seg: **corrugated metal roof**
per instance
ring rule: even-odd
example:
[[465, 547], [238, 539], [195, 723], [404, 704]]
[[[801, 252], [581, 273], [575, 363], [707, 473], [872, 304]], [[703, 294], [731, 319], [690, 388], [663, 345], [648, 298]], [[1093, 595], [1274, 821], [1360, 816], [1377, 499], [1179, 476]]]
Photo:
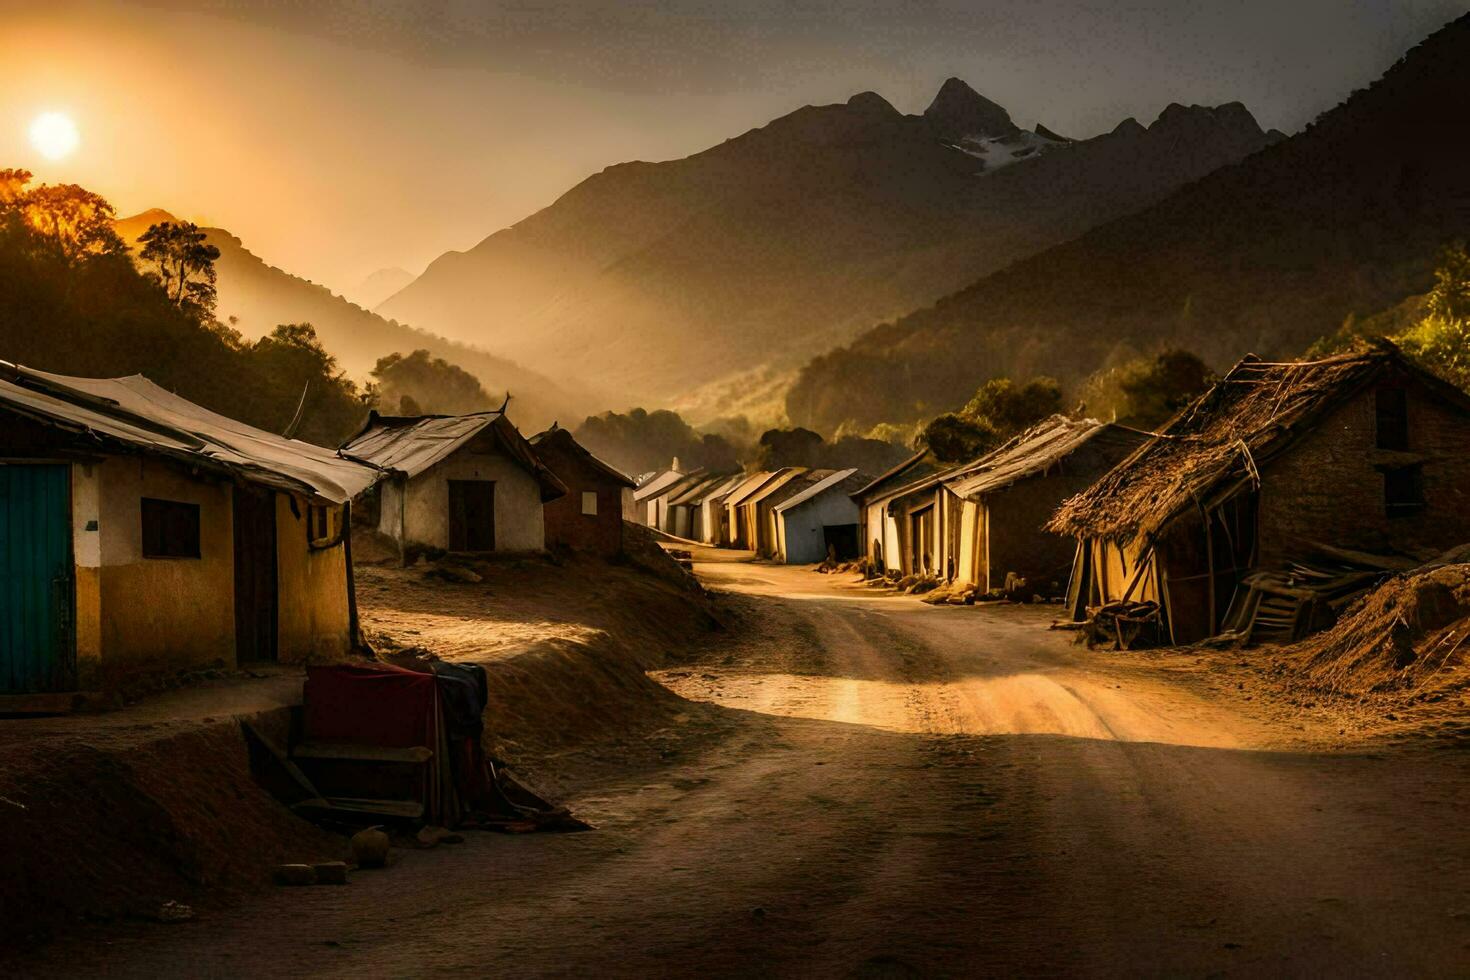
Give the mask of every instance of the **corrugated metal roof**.
[[485, 412], [459, 416], [418, 416], [402, 417], [371, 415], [363, 430], [340, 449], [345, 456], [409, 478], [416, 477], [450, 456], [482, 432], [489, 432], [503, 451], [535, 477], [542, 487], [542, 500], [551, 500], [564, 495], [568, 489], [538, 458], [527, 441], [501, 412]]
[[858, 474], [857, 470], [853, 468], [834, 472], [774, 507], [777, 512], [783, 512], [807, 502], [822, 493], [837, 486]]
[[374, 468], [346, 459], [332, 450], [271, 433], [209, 410], [163, 389], [141, 375], [107, 379], [80, 378], [41, 372], [0, 361], [0, 403], [39, 422], [82, 433], [102, 443], [173, 458], [236, 475], [243, 479], [341, 504], [372, 486], [381, 476]]
[[741, 506], [752, 504], [757, 504], [776, 493], [798, 478], [809, 472], [805, 467], [792, 467], [778, 471], [774, 477], [763, 485], [754, 493], [747, 496], [740, 502]]

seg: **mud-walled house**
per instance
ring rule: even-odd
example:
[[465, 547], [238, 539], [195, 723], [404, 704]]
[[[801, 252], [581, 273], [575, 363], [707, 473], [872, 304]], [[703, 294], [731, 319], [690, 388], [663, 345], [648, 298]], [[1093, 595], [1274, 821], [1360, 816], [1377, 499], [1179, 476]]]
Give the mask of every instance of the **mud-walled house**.
[[806, 484], [809, 471], [806, 467], [788, 467], [778, 471], [754, 492], [745, 496], [736, 508], [739, 529], [743, 537], [744, 547], [766, 558], [774, 553], [774, 526], [771, 515], [774, 505], [794, 493], [798, 487]]
[[901, 573], [906, 563], [913, 565], [911, 550], [912, 535], [908, 534], [907, 508], [894, 508], [889, 505], [902, 498], [922, 509], [926, 490], [932, 500], [937, 475], [947, 468], [929, 451], [925, 450], [912, 456], [851, 494], [859, 513], [861, 552], [873, 574]]
[[613, 558], [623, 552], [623, 523], [635, 516], [634, 480], [593, 454], [575, 440], [568, 430], [554, 426], [529, 440], [537, 457], [567, 489], [567, 494], [544, 503], [545, 541], [547, 548], [566, 548]]
[[725, 502], [748, 478], [744, 473], [728, 477], [717, 485], [714, 489], [704, 495], [698, 504], [698, 519], [699, 535], [694, 538], [705, 544], [717, 546], [728, 542], [728, 520]]
[[1374, 555], [1428, 556], [1470, 540], [1470, 397], [1411, 364], [1386, 343], [1368, 351], [1308, 362], [1270, 363], [1249, 355], [1128, 458], [1059, 510], [1049, 527], [1078, 541], [1068, 599], [1079, 620], [1087, 607], [1120, 600], [1156, 604], [1163, 640], [1190, 643], [1226, 630], [1251, 637], [1258, 621], [1289, 638], [1308, 629], [1329, 604], [1317, 601], [1353, 578], [1353, 566], [1372, 565]]
[[854, 468], [834, 471], [817, 471], [816, 477], [789, 497], [773, 506], [773, 518], [775, 529], [775, 558], [787, 564], [805, 564], [822, 562], [829, 557], [845, 561], [858, 557], [860, 549], [859, 509], [850, 494], [870, 482], [870, 478]]
[[0, 703], [18, 709], [66, 707], [75, 692], [124, 688], [148, 676], [265, 661], [298, 661], [346, 655], [357, 641], [347, 525], [349, 501], [374, 483], [376, 472], [323, 448], [275, 435], [209, 411], [136, 376], [108, 379], [72, 378], [0, 363], [0, 624]]
[[662, 525], [667, 512], [667, 500], [673, 491], [688, 480], [689, 475], [676, 469], [654, 472], [639, 483], [634, 492], [635, 508], [638, 522], [655, 529], [662, 529]]
[[1024, 581], [1029, 592], [1051, 596], [1063, 594], [1067, 585], [1077, 545], [1072, 537], [1047, 530], [1046, 525], [1062, 502], [1085, 489], [1151, 437], [1146, 432], [1089, 419], [1077, 420], [1058, 415], [1035, 425], [944, 481], [945, 533], [941, 540], [941, 564], [952, 582], [973, 585], [981, 593], [1004, 588], [1013, 575]]
[[503, 413], [494, 411], [455, 416], [383, 416], [372, 412], [363, 430], [340, 449], [344, 457], [376, 467], [384, 475], [378, 493], [378, 531], [398, 543], [401, 557], [406, 560], [421, 552], [532, 552], [545, 550], [546, 540], [545, 504], [563, 497], [568, 491]]
[[747, 550], [754, 548], [755, 533], [743, 505], [774, 481], [783, 478], [789, 471], [760, 471], [750, 475], [724, 498], [725, 515], [723, 523], [723, 545], [734, 549]]
[[708, 536], [706, 521], [710, 512], [706, 502], [731, 486], [734, 479], [728, 473], [699, 481], [681, 493], [670, 498], [669, 507], [670, 532], [678, 537], [697, 542], [704, 542]]

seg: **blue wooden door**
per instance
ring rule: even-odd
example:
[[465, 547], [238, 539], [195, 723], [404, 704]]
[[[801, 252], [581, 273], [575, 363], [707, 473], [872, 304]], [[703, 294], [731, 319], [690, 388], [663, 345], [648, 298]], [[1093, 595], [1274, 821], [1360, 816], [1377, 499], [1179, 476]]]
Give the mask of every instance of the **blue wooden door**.
[[0, 694], [38, 693], [70, 690], [73, 686], [73, 618], [74, 596], [71, 537], [69, 469], [66, 465], [0, 465]]

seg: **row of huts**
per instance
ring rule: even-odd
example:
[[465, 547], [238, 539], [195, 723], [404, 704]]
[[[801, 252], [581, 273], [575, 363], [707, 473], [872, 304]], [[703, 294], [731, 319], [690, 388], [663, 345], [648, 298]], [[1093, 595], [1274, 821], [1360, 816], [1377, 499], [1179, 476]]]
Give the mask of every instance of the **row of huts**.
[[1330, 622], [1346, 598], [1387, 570], [1406, 567], [1470, 541], [1470, 396], [1414, 365], [1387, 343], [1368, 350], [1306, 362], [1267, 362], [1249, 355], [1154, 434], [1093, 420], [1050, 418], [973, 463], [946, 467], [922, 452], [857, 491], [865, 556], [875, 575], [915, 576], [989, 593], [1024, 579], [1026, 592], [1065, 597], [1070, 616], [1079, 621], [1101, 606], [1142, 608], [1164, 642], [1184, 644], [1226, 632], [1251, 639], [1291, 639]]
[[860, 555], [858, 506], [851, 495], [869, 479], [854, 469], [788, 467], [775, 470], [736, 474], [682, 473], [675, 469], [644, 475], [634, 495], [637, 519], [644, 524], [683, 539], [714, 546], [753, 551], [761, 557], [792, 564], [817, 563], [830, 557], [849, 559]]
[[298, 661], [343, 656], [359, 642], [351, 550], [354, 507], [394, 543], [405, 561], [425, 552], [520, 552], [566, 547], [612, 556], [623, 549], [624, 520], [633, 513], [634, 482], [555, 428], [527, 440], [500, 411], [453, 417], [370, 417], [361, 432], [336, 451], [270, 433], [210, 411], [137, 376], [109, 379], [67, 377], [0, 363], [0, 711], [67, 706], [75, 692], [116, 688], [141, 677], [259, 661]]
[[1260, 639], [1290, 639], [1329, 622], [1348, 596], [1389, 569], [1403, 568], [1470, 540], [1470, 398], [1381, 343], [1371, 349], [1305, 362], [1267, 362], [1250, 355], [1155, 433], [1091, 419], [1052, 416], [980, 458], [956, 466], [921, 451], [873, 480], [845, 471], [789, 469], [736, 475], [666, 472], [645, 478], [636, 493], [639, 520], [678, 536], [796, 564], [860, 555], [873, 576], [932, 581], [958, 593], [1063, 596], [1073, 619], [1103, 606], [1142, 610], [1163, 642], [1189, 643], [1224, 632]]

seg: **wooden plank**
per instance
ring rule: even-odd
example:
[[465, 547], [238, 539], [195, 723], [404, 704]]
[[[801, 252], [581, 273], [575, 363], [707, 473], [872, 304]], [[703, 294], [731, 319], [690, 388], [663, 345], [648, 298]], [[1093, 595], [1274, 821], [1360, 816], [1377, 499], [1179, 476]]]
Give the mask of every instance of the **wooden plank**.
[[424, 813], [424, 805], [416, 801], [384, 800], [332, 797], [305, 800], [293, 805], [292, 810], [344, 815], [367, 815], [409, 820], [420, 819]]
[[309, 798], [319, 798], [319, 792], [306, 775], [291, 760], [282, 749], [277, 746], [249, 721], [241, 720], [241, 726], [244, 731], [271, 754], [286, 773]]
[[339, 742], [310, 741], [300, 743], [291, 750], [292, 757], [302, 759], [338, 760], [416, 764], [423, 764], [433, 757], [433, 751], [424, 746], [404, 747], [391, 747]]

